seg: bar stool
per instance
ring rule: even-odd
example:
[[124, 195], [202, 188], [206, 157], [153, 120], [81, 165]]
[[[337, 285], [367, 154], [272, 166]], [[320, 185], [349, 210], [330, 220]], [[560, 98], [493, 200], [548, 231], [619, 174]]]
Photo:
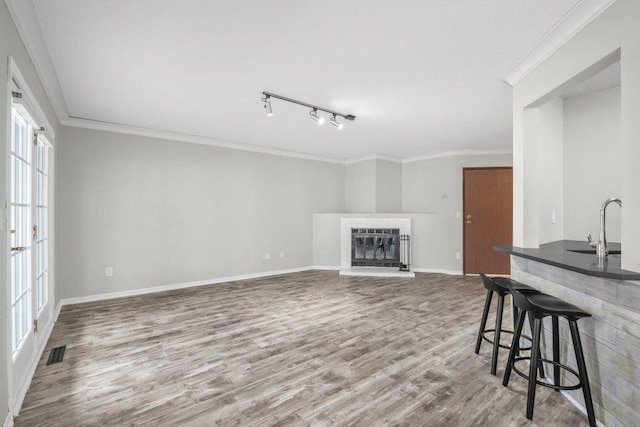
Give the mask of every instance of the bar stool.
[[[512, 347], [500, 344], [500, 339], [501, 333], [513, 334], [513, 331], [502, 329], [502, 320], [505, 295], [511, 293], [511, 289], [516, 289], [524, 293], [540, 293], [536, 289], [511, 279], [503, 277], [490, 278], [481, 272], [479, 274], [487, 291], [486, 299], [475, 348], [475, 354], [479, 354], [481, 344], [483, 339], [493, 344], [493, 350], [491, 366], [491, 374], [496, 375], [499, 348], [509, 349]], [[486, 324], [494, 292], [498, 295], [498, 302], [496, 314], [496, 323], [494, 329], [486, 329]], [[486, 337], [486, 333], [494, 332], [494, 339], [492, 340]], [[516, 321], [517, 311], [514, 305], [514, 326]], [[530, 317], [531, 326], [533, 331], [533, 317]], [[530, 350], [530, 347], [518, 349], [521, 350]], [[531, 341], [529, 337], [523, 336], [522, 338]], [[542, 369], [540, 375], [544, 375]]]
[[[590, 426], [596, 426], [594, 411], [584, 356], [577, 323], [578, 319], [591, 316], [579, 308], [547, 294], [539, 293], [524, 293], [512, 288], [511, 291], [515, 305], [519, 308], [519, 312], [516, 327], [504, 376], [503, 385], [507, 387], [512, 370], [524, 378], [528, 380], [528, 386], [526, 418], [532, 421], [535, 399], [536, 384], [557, 390], [573, 390], [582, 388]], [[539, 348], [542, 325], [542, 319], [548, 316], [552, 316], [553, 353], [553, 360], [542, 359], [539, 352], [532, 352], [530, 357], [517, 357], [519, 342], [526, 314], [532, 314], [535, 319], [532, 331], [533, 337], [532, 348]], [[569, 323], [578, 368], [578, 372], [567, 366], [559, 363], [559, 346], [558, 317], [565, 317]], [[554, 367], [554, 383], [551, 384], [537, 380], [535, 366], [542, 362], [551, 363]], [[560, 385], [560, 368], [569, 371], [579, 379], [578, 384], [566, 386]], [[530, 360], [529, 375], [525, 374], [515, 367], [515, 361]]]

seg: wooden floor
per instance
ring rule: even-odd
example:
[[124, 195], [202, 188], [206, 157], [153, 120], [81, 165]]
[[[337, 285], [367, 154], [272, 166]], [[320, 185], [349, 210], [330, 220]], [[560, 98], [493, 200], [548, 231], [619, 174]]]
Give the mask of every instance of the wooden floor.
[[[477, 356], [473, 351], [485, 294], [479, 278], [417, 273], [415, 279], [340, 277], [336, 272], [312, 271], [63, 307], [25, 399], [15, 426], [80, 425], [306, 426], [351, 425], [446, 426], [566, 426], [587, 425], [586, 418], [560, 394], [539, 386], [533, 423], [525, 419], [525, 380], [514, 375], [508, 388], [500, 385], [506, 351], [502, 349], [497, 378], [489, 374], [490, 346], [486, 342]], [[45, 366], [50, 348], [67, 345], [63, 363]]]

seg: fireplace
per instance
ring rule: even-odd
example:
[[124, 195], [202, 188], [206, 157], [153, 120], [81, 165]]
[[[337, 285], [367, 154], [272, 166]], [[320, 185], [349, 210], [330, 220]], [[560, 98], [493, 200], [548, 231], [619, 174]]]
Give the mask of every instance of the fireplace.
[[400, 252], [399, 248], [400, 232], [398, 228], [391, 229], [377, 228], [351, 228], [351, 266], [393, 267], [398, 267], [400, 264]]
[[382, 214], [377, 216], [345, 217], [340, 219], [340, 275], [399, 277], [414, 277], [414, 273], [410, 271], [411, 259], [410, 237], [411, 233], [411, 219], [407, 217], [396, 217], [389, 215]]

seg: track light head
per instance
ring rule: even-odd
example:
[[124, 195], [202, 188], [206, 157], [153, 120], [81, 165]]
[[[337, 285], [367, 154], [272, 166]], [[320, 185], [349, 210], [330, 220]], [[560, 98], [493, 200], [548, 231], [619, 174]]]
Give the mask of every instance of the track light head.
[[273, 115], [271, 104], [269, 98], [270, 100], [270, 96], [268, 94], [265, 98], [261, 98], [264, 103], [264, 107], [266, 111], [267, 116], [269, 117]]
[[336, 120], [338, 115], [346, 120], [353, 121], [356, 117], [350, 114], [345, 114], [304, 102], [283, 96], [264, 91], [262, 94], [264, 95], [263, 101], [267, 116], [272, 116], [272, 110], [270, 102], [271, 97], [284, 101], [300, 105], [311, 109], [310, 114], [310, 118], [321, 125], [325, 122], [325, 117], [318, 115], [318, 110], [322, 111], [322, 112], [332, 116], [330, 120], [331, 124], [341, 130], [344, 125]]
[[312, 109], [310, 112], [310, 118], [318, 123], [318, 125], [320, 125], [324, 124], [325, 120], [325, 118], [317, 115], [317, 109]]
[[336, 113], [335, 115], [334, 113], [330, 120], [330, 123], [336, 127], [340, 130], [343, 128], [343, 124], [337, 121], [336, 117]]

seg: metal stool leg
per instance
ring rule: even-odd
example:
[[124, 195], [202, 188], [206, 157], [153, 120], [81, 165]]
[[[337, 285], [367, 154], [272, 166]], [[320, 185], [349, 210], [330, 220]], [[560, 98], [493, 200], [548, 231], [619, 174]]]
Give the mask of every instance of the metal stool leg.
[[527, 312], [520, 310], [518, 314], [517, 324], [514, 333], [513, 337], [510, 351], [508, 359], [505, 370], [503, 381], [503, 386], [507, 386], [508, 384], [514, 361], [514, 360], [518, 353], [519, 349], [519, 342], [521, 335], [522, 330]]
[[497, 310], [496, 317], [496, 322], [494, 338], [492, 359], [491, 368], [491, 374], [496, 376], [499, 349], [502, 323], [503, 310], [504, 306], [504, 295], [500, 294], [498, 298]]
[[[559, 364], [560, 354], [559, 331], [558, 318], [557, 316], [552, 316], [552, 325], [553, 347], [553, 361]], [[556, 364], [554, 367], [554, 385], [559, 386], [560, 384], [560, 366]], [[558, 392], [561, 390], [557, 389], [555, 390]]]
[[589, 423], [591, 427], [596, 427], [596, 421], [592, 399], [583, 351], [578, 329], [577, 323], [575, 319], [569, 319], [569, 323], [578, 369], [580, 376], [580, 381], [582, 386]]
[[487, 296], [486, 296], [484, 309], [482, 317], [478, 334], [477, 339], [475, 350], [475, 354], [479, 353], [487, 320], [491, 304], [493, 293], [491, 290], [487, 290]]
[[[532, 313], [529, 313], [529, 320], [531, 332], [533, 335], [534, 327], [534, 317]], [[542, 363], [541, 360], [538, 364], [539, 373], [541, 378], [545, 378], [544, 368]], [[539, 357], [542, 358], [542, 354], [540, 348], [538, 344], [537, 350], [539, 354]], [[534, 348], [532, 345], [532, 349]]]
[[[535, 401], [537, 375], [537, 366], [539, 362], [539, 351], [532, 351], [531, 356], [531, 360], [529, 372], [529, 379], [527, 399], [526, 419], [532, 420]], [[534, 325], [532, 349], [536, 349], [539, 348], [541, 331], [542, 319], [537, 317], [535, 317]]]

